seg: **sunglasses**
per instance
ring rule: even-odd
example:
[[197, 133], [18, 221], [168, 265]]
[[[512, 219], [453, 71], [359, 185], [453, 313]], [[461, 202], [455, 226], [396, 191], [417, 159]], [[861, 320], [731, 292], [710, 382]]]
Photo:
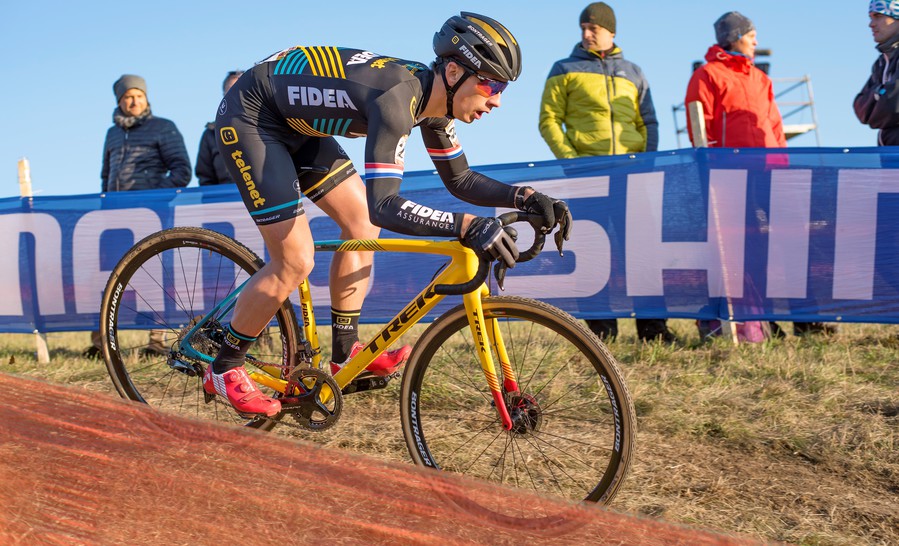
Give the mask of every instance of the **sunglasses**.
[[487, 97], [493, 96], [502, 93], [507, 87], [509, 82], [495, 80], [483, 76], [468, 67], [464, 67], [468, 73], [475, 76], [478, 80], [476, 84], [476, 89], [482, 96]]

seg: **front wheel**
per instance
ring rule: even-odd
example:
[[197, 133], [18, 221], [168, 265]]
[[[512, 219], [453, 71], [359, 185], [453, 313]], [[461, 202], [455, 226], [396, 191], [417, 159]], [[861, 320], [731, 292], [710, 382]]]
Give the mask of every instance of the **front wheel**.
[[[104, 355], [111, 378], [122, 397], [148, 404], [162, 410], [189, 416], [268, 429], [275, 425], [273, 420], [248, 420], [238, 416], [232, 408], [218, 397], [204, 397], [202, 377], [206, 362], [182, 357], [178, 350], [185, 342], [211, 359], [216, 355], [225, 328], [231, 319], [231, 309], [224, 309], [190, 339], [185, 339], [188, 330], [261, 267], [264, 263], [254, 252], [227, 236], [202, 228], [180, 227], [157, 232], [138, 242], [119, 262], [113, 271], [104, 292], [101, 308], [101, 332]], [[296, 353], [300, 336], [293, 307], [288, 299], [278, 310], [273, 320], [250, 350], [247, 363], [262, 362], [286, 369]], [[270, 397], [278, 394], [260, 386]]]
[[[485, 321], [496, 321], [520, 389], [517, 393], [505, 393], [506, 405], [516, 424], [510, 431], [504, 430], [480, 365], [464, 306], [458, 306], [436, 319], [418, 340], [404, 372], [401, 400], [401, 416], [406, 444], [415, 463], [506, 485], [564, 497], [569, 500], [608, 503], [617, 492], [628, 470], [634, 448], [636, 420], [632, 401], [613, 356], [591, 332], [572, 316], [543, 302], [519, 297], [494, 297], [483, 299]], [[541, 517], [512, 502], [500, 510], [507, 516], [522, 519]], [[501, 374], [496, 351], [497, 374]]]

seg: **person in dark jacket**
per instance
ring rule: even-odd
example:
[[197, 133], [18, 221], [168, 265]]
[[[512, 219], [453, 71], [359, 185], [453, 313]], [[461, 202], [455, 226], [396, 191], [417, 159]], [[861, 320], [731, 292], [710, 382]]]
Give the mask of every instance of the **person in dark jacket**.
[[[580, 13], [581, 42], [577, 44], [569, 57], [553, 64], [546, 82], [540, 106], [539, 131], [557, 159], [591, 156], [623, 154], [658, 151], [658, 125], [648, 82], [637, 65], [624, 59], [620, 48], [614, 43], [616, 20], [613, 9], [605, 2], [593, 2]], [[644, 341], [659, 339], [673, 343], [676, 339], [663, 318], [636, 318], [637, 336]], [[600, 338], [609, 340], [618, 337], [618, 322], [613, 319], [587, 319], [587, 326]]]
[[[182, 136], [171, 120], [153, 116], [147, 98], [147, 88], [145, 80], [139, 76], [126, 74], [121, 76], [112, 86], [118, 105], [113, 114], [113, 126], [108, 130], [104, 145], [101, 175], [101, 192], [142, 190], [183, 187], [189, 183], [191, 176], [190, 162]], [[144, 356], [162, 355], [166, 351], [165, 330], [151, 330], [148, 344], [141, 351]], [[101, 354], [101, 339], [99, 331], [91, 331], [91, 346], [83, 352], [83, 357], [98, 358]]]
[[[228, 184], [232, 183], [224, 161], [218, 150], [217, 146], [214, 121], [206, 124], [206, 128], [201, 136], [195, 171], [200, 186], [209, 185]], [[223, 93], [224, 95], [244, 72], [237, 70], [228, 73], [223, 83]]]
[[123, 75], [113, 86], [118, 105], [113, 114], [114, 125], [108, 130], [104, 146], [101, 176], [102, 181], [101, 192], [184, 187], [189, 183], [191, 176], [190, 162], [182, 136], [172, 121], [152, 115], [146, 92], [147, 88], [144, 78], [133, 75]]
[[872, 74], [854, 101], [854, 109], [858, 118], [862, 123], [879, 130], [878, 137], [878, 146], [899, 146], [899, 81], [896, 76], [899, 71], [899, 7], [896, 2], [888, 2], [881, 0], [872, 0], [869, 5], [870, 26], [877, 49], [881, 54], [872, 67]]

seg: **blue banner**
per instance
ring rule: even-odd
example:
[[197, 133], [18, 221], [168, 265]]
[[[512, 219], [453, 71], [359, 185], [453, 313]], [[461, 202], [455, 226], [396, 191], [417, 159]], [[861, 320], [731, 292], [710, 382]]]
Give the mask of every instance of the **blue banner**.
[[[569, 203], [575, 220], [573, 235], [562, 258], [550, 247], [534, 260], [510, 270], [505, 292], [543, 299], [581, 318], [642, 317], [763, 319], [767, 320], [899, 323], [899, 170], [899, 155], [888, 148], [859, 149], [702, 149], [482, 167], [479, 172], [512, 184], [526, 184]], [[133, 243], [158, 230], [174, 226], [202, 226], [231, 235], [264, 256], [264, 245], [233, 186], [0, 200], [0, 239], [15, 258], [0, 261], [0, 281], [8, 292], [0, 301], [0, 332], [96, 330], [100, 299], [111, 269]], [[376, 253], [371, 289], [362, 314], [365, 322], [382, 322], [390, 318], [428, 282], [444, 262], [440, 256]], [[500, 211], [463, 204], [451, 196], [433, 172], [406, 173], [401, 194], [414, 201], [436, 209], [491, 215]], [[318, 316], [328, 316], [327, 256], [319, 256], [311, 280]], [[312, 204], [304, 202], [316, 240], [338, 239], [337, 226]], [[448, 298], [437, 311], [459, 303], [460, 298]]]

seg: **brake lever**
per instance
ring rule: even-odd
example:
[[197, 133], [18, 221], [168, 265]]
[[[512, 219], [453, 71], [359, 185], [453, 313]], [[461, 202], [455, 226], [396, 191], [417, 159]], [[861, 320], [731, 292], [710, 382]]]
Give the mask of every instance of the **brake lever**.
[[564, 257], [563, 246], [564, 241], [562, 233], [562, 228], [555, 232], [554, 237], [555, 243], [559, 253], [560, 257]]
[[501, 261], [497, 261], [494, 266], [494, 275], [497, 282], [497, 285], [500, 291], [504, 291], [504, 281], [508, 267], [505, 263]]
[[[500, 260], [494, 264], [494, 275], [497, 282], [497, 285], [501, 291], [504, 291], [504, 282], [508, 266], [504, 261]], [[502, 227], [513, 241], [517, 243], [518, 235], [518, 231], [510, 225]]]

